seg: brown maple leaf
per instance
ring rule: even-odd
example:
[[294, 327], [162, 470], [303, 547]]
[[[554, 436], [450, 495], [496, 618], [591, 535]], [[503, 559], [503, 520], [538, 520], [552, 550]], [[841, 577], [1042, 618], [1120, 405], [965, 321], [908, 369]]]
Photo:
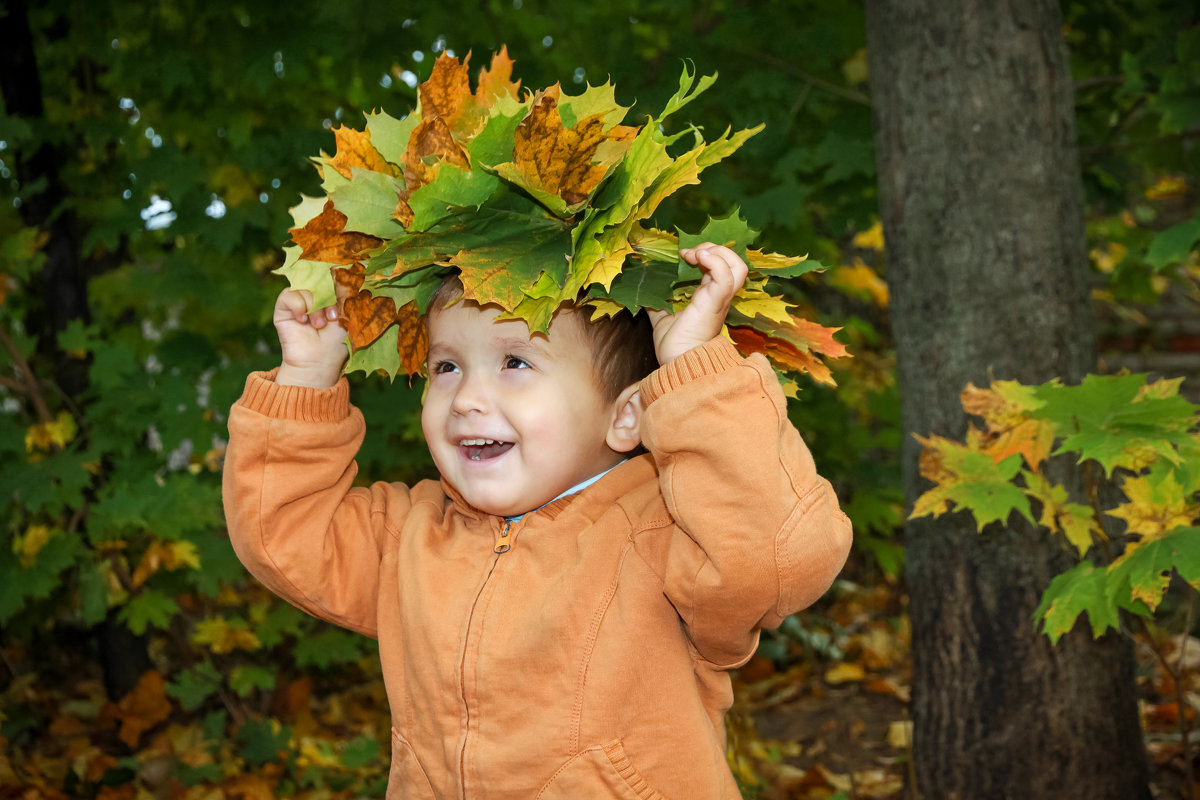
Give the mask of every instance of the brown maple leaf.
[[411, 376], [419, 374], [423, 370], [428, 351], [427, 327], [415, 301], [410, 301], [397, 311], [395, 317], [398, 327], [398, 350], [403, 369]]
[[563, 126], [557, 100], [558, 88], [557, 84], [536, 99], [530, 112], [516, 128], [514, 143], [514, 168], [516, 173], [534, 187], [562, 198], [570, 207], [584, 202], [608, 172], [611, 163], [595, 163], [598, 148], [605, 142], [622, 142], [631, 140], [637, 129], [619, 125], [605, 131], [604, 114], [595, 114], [579, 121], [569, 128]]
[[367, 292], [361, 292], [344, 300], [342, 318], [346, 325], [350, 342], [356, 349], [366, 347], [380, 337], [386, 329], [396, 321], [397, 313], [394, 301], [386, 296], [374, 296]]
[[470, 161], [465, 151], [455, 139], [450, 127], [443, 118], [436, 116], [421, 121], [412, 132], [405, 155], [403, 170], [405, 185], [400, 195], [394, 216], [406, 229], [412, 224], [414, 216], [407, 200], [412, 193], [435, 178], [442, 163], [448, 163], [465, 170], [470, 170]]
[[362, 233], [343, 231], [348, 217], [335, 209], [331, 200], [325, 203], [322, 213], [311, 219], [302, 227], [289, 229], [293, 241], [302, 248], [301, 258], [313, 261], [335, 264], [354, 264], [363, 252], [382, 244], [382, 239]]

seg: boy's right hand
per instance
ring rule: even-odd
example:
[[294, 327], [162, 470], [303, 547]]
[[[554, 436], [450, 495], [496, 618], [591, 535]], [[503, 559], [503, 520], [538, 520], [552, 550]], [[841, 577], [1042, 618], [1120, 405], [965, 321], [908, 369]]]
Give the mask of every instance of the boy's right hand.
[[329, 388], [339, 381], [348, 352], [345, 342], [346, 331], [338, 322], [337, 306], [312, 311], [312, 293], [285, 289], [278, 297], [274, 308], [273, 320], [282, 348], [282, 362], [275, 379], [277, 384]]

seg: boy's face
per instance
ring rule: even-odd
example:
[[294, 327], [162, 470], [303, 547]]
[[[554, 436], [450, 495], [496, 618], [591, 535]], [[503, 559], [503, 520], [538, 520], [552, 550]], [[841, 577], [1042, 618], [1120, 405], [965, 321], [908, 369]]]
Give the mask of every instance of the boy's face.
[[606, 440], [620, 401], [606, 402], [594, 377], [592, 349], [582, 329], [583, 321], [576, 312], [557, 313], [548, 336], [532, 336], [523, 320], [494, 321], [500, 310], [462, 300], [429, 313], [429, 382], [422, 412], [423, 432], [438, 470], [474, 507], [494, 515], [513, 516], [534, 510], [578, 483], [618, 463], [622, 457]]

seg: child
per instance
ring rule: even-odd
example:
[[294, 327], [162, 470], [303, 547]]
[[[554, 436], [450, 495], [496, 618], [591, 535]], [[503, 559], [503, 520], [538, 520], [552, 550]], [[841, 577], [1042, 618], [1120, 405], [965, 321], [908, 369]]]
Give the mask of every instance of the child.
[[498, 310], [443, 292], [428, 315], [428, 386], [422, 413], [423, 431], [443, 480], [352, 488], [364, 425], [340, 376], [346, 352], [335, 312], [313, 311], [304, 293], [284, 291], [274, 312], [284, 358], [277, 372], [252, 375], [232, 412], [225, 478], [226, 513], [235, 548], [246, 566], [272, 590], [312, 614], [378, 639], [394, 728], [389, 798], [733, 798], [739, 795], [725, 757], [724, 715], [733, 701], [729, 672], [754, 654], [760, 631], [812, 602], [829, 587], [848, 554], [851, 527], [791, 423], [777, 378], [762, 355], [744, 359], [720, 333], [732, 299], [746, 278], [747, 265], [727, 247], [705, 244], [680, 254], [704, 273], [691, 302], [679, 313], [652, 312], [653, 349], [661, 366], [643, 379], [612, 386], [615, 360], [642, 374], [634, 326], [613, 335], [585, 311], [560, 307], [546, 335], [531, 335], [523, 320], [496, 321]]

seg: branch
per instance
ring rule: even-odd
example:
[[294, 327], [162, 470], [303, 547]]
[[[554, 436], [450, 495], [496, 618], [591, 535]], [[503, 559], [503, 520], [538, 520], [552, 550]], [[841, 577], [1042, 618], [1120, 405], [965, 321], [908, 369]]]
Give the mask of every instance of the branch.
[[871, 100], [868, 95], [857, 90], [845, 87], [826, 81], [798, 68], [792, 63], [769, 54], [735, 48], [729, 50], [740, 58], [757, 60], [795, 76], [812, 87], [821, 89], [835, 95], [859, 104], [867, 106], [871, 106]]
[[54, 419], [46, 404], [39, 387], [38, 382], [28, 362], [24, 357], [7, 331], [0, 327], [0, 343], [8, 353], [24, 380], [23, 385], [9, 378], [4, 379], [4, 385], [21, 392], [28, 396], [34, 407], [35, 413], [41, 423], [51, 423]]

